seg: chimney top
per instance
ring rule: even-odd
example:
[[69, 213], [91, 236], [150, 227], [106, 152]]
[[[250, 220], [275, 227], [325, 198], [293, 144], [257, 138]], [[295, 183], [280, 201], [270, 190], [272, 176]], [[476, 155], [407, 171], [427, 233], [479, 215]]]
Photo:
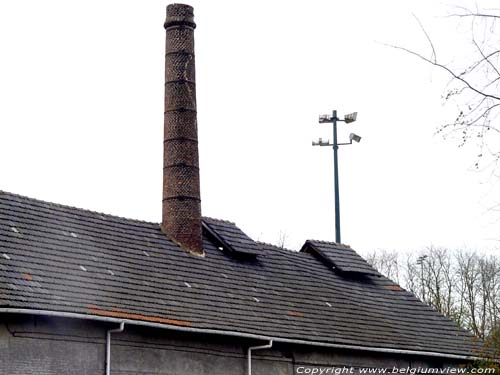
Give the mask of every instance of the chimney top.
[[183, 4], [169, 4], [167, 7], [167, 15], [166, 20], [164, 24], [165, 29], [166, 29], [172, 26], [186, 26], [190, 27], [194, 29], [197, 26], [194, 22], [193, 7], [189, 5]]

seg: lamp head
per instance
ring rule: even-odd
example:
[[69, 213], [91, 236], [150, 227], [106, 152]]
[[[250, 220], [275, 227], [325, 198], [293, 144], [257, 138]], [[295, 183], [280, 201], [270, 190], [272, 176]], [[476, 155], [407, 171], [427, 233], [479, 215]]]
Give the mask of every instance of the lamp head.
[[353, 112], [353, 113], [348, 114], [344, 116], [344, 122], [347, 123], [351, 123], [355, 121], [356, 121], [357, 116], [357, 112]]
[[333, 119], [331, 115], [326, 114], [324, 115], [319, 115], [319, 120], [318, 118], [319, 123], [329, 123], [333, 122]]
[[350, 142], [354, 141], [359, 143], [362, 137], [353, 133], [352, 132], [349, 136], [349, 139], [352, 141]]

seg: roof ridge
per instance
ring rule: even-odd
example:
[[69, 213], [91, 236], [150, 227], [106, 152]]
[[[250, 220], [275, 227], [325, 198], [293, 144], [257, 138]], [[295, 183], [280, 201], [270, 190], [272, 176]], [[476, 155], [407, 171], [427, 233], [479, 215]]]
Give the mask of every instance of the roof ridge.
[[297, 250], [293, 250], [285, 247], [281, 247], [277, 245], [273, 244], [263, 241], [258, 240], [254, 240], [254, 242], [260, 245], [269, 246], [276, 250], [281, 250], [294, 253], [298, 253], [298, 251]]
[[237, 223], [228, 220], [220, 219], [207, 216], [202, 216], [202, 220], [206, 220], [220, 222], [228, 224], [231, 224], [238, 227], [239, 228], [236, 224]]
[[66, 204], [57, 203], [36, 198], [34, 198], [19, 194], [6, 191], [0, 189], [0, 195], [4, 194], [9, 196], [16, 197], [21, 199], [30, 201], [36, 203], [49, 205], [64, 209], [75, 210], [82, 212], [108, 217], [116, 219], [129, 221], [131, 222], [149, 224], [160, 225], [160, 222], [154, 222], [143, 220], [130, 218], [106, 213], [92, 210], [79, 207], [73, 206]]
[[331, 241], [319, 240], [313, 239], [309, 239], [305, 242], [316, 243], [320, 243], [325, 244], [332, 245], [349, 249], [353, 250], [351, 246], [347, 244], [339, 243]]

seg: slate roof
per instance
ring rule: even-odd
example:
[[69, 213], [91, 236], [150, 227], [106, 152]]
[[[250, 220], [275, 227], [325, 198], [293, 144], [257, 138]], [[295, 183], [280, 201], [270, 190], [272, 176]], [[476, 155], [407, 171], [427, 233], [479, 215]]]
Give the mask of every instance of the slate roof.
[[329, 256], [334, 265], [345, 270], [360, 270], [366, 273], [338, 272], [313, 251], [293, 252], [253, 241], [231, 222], [205, 218], [205, 223], [224, 237], [233, 248], [250, 249], [253, 257], [240, 258], [225, 250], [205, 230], [204, 243], [205, 257], [194, 256], [178, 247], [165, 236], [157, 223], [141, 222], [40, 201], [0, 191], [0, 310], [7, 308], [33, 309], [84, 314], [90, 317], [105, 316], [160, 323], [165, 325], [229, 331], [279, 338], [368, 347], [445, 353], [457, 355], [471, 355], [474, 345], [472, 336], [459, 328], [451, 321], [420, 302], [411, 294], [386, 278], [367, 271], [370, 267], [354, 251], [329, 243], [312, 240], [309, 244]]

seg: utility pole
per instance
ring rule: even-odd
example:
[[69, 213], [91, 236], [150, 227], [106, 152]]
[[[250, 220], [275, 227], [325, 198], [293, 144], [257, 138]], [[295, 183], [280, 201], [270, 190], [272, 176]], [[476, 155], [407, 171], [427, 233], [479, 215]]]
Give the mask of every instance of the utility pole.
[[427, 255], [423, 255], [418, 257], [416, 262], [418, 266], [419, 265], [420, 265], [421, 271], [421, 294], [423, 302], [426, 302], [425, 294], [424, 281], [424, 277], [423, 268], [425, 259], [429, 256]]

